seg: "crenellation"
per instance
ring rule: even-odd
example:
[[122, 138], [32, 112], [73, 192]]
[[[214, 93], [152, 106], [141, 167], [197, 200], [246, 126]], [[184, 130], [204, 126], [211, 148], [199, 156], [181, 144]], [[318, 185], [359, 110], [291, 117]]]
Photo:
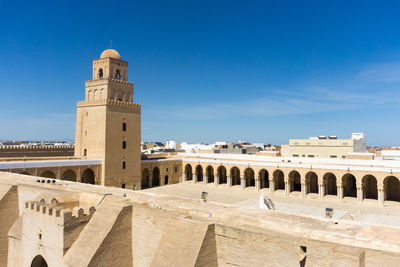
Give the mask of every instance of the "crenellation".
[[76, 218], [80, 218], [84, 216], [84, 209], [79, 207], [74, 207], [72, 211], [72, 216]]
[[41, 211], [40, 210], [40, 203], [36, 202], [34, 202], [34, 210], [37, 212]]
[[99, 105], [105, 105], [116, 106], [121, 107], [134, 109], [140, 111], [141, 107], [141, 104], [130, 102], [122, 101], [111, 99], [94, 99], [96, 100], [91, 100], [79, 101], [78, 103], [78, 107], [94, 106]]
[[95, 212], [97, 210], [93, 207], [89, 207], [85, 208], [85, 214], [86, 214], [91, 217]]
[[92, 216], [95, 211], [94, 207], [87, 208], [87, 213], [84, 208], [75, 207], [72, 211], [69, 209], [65, 209], [61, 206], [55, 206], [51, 204], [48, 204], [36, 201], [25, 201], [25, 212], [29, 212], [40, 215], [46, 215], [52, 217], [61, 217], [64, 223], [67, 223], [76, 219], [80, 219], [84, 217]]
[[52, 208], [54, 209], [53, 217], [60, 217], [62, 209], [63, 208], [59, 206], [57, 207]]
[[52, 198], [51, 201], [51, 205], [56, 206], [59, 204], [58, 200], [56, 198]]
[[40, 210], [42, 214], [46, 214], [46, 212], [47, 208], [45, 204], [40, 206]]
[[73, 217], [72, 215], [72, 211], [68, 209], [65, 209], [61, 210], [61, 216], [63, 224], [65, 225], [72, 221]]

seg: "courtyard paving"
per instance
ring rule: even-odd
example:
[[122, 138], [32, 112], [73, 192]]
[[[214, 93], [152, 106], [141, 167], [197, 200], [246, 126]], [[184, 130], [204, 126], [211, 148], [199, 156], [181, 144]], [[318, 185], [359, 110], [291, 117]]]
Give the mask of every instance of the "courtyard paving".
[[277, 191], [270, 195], [267, 189], [262, 189], [258, 192], [253, 188], [241, 189], [238, 185], [228, 189], [225, 185], [216, 186], [212, 183], [205, 185], [202, 183], [193, 184], [189, 183], [181, 184], [176, 184], [146, 189], [144, 192], [149, 192], [192, 199], [200, 199], [203, 191], [208, 192], [207, 200], [210, 202], [215, 202], [244, 207], [251, 209], [257, 209], [258, 205], [259, 197], [262, 193], [273, 201], [276, 210], [288, 213], [314, 217], [325, 217], [325, 208], [334, 208], [333, 219], [339, 219], [352, 220], [367, 224], [375, 224], [396, 227], [400, 227], [400, 203], [387, 202], [384, 207], [379, 207], [376, 200], [367, 199], [360, 203], [354, 198], [345, 198], [341, 201], [338, 201], [336, 196], [326, 196], [324, 200], [318, 200], [316, 194], [311, 194], [304, 198], [302, 197], [300, 192], [291, 192], [289, 197], [286, 197], [283, 190]]

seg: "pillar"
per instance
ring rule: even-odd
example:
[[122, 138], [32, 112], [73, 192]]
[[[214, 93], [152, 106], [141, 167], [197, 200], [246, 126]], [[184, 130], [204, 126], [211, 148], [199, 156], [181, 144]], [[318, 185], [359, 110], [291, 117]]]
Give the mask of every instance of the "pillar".
[[149, 176], [149, 186], [151, 189], [152, 185], [153, 173], [154, 172], [150, 171]]
[[357, 186], [357, 199], [359, 202], [363, 201], [364, 194], [363, 193], [363, 187], [361, 186]]
[[230, 188], [232, 183], [232, 178], [229, 174], [229, 176], [227, 176], [227, 187]]
[[289, 184], [290, 186], [289, 181], [285, 181], [285, 195], [288, 196], [289, 194], [289, 190], [290, 190], [289, 186]]
[[187, 179], [186, 174], [186, 172], [183, 172], [182, 177], [182, 182], [185, 183]]
[[342, 200], [343, 198], [343, 186], [341, 185], [337, 185], [337, 195], [339, 200]]
[[[82, 172], [80, 164], [78, 167], [77, 176], [77, 181], [82, 182]], [[102, 171], [102, 179], [104, 179], [105, 175], [104, 176], [104, 171]]]
[[368, 190], [363, 190], [363, 199], [367, 198], [366, 197], [366, 191]]
[[[160, 171], [160, 186], [163, 186], [165, 181], [165, 175], [167, 174], [165, 174]], [[128, 188], [128, 185], [125, 186]]]
[[255, 186], [257, 190], [260, 190], [261, 188], [261, 180], [259, 179], [255, 179]]
[[269, 193], [272, 194], [274, 192], [275, 188], [275, 184], [273, 179], [269, 181]]
[[380, 207], [383, 207], [384, 203], [384, 192], [383, 187], [378, 187], [378, 203]]
[[241, 184], [241, 188], [244, 189], [245, 187], [245, 177], [243, 176], [240, 177]]
[[208, 174], [206, 171], [205, 174], [203, 178], [203, 182], [205, 186], [208, 182]]
[[306, 184], [305, 183], [301, 183], [301, 192], [303, 197], [307, 196], [306, 195]]
[[214, 185], [217, 186], [218, 186], [219, 182], [219, 174], [215, 174], [214, 177]]
[[193, 173], [193, 177], [192, 182], [194, 185], [197, 181], [197, 173]]
[[320, 183], [318, 192], [319, 194], [319, 199], [323, 199], [325, 195], [326, 191], [325, 193], [325, 184], [321, 184]]

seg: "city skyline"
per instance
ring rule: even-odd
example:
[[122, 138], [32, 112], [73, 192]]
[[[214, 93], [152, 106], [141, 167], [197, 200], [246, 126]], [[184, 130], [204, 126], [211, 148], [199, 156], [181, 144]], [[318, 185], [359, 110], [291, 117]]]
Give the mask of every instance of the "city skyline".
[[[110, 24], [101, 3], [97, 7], [83, 2], [78, 10], [73, 3], [42, 8], [26, 2], [16, 16], [11, 3], [1, 3], [3, 26], [0, 47], [3, 51], [0, 62], [3, 101], [0, 122], [4, 125], [0, 139], [37, 139], [41, 140], [74, 139], [76, 102], [83, 98], [84, 80], [91, 79], [90, 64], [108, 45], [111, 38], [114, 42], [114, 47], [130, 65], [129, 80], [135, 82], [135, 102], [142, 104], [142, 140], [204, 142], [242, 140], [278, 144], [287, 143], [289, 139], [321, 135], [336, 135], [346, 139], [353, 132], [366, 132], [368, 145], [399, 145], [396, 133], [399, 129], [397, 114], [400, 110], [400, 42], [397, 16], [398, 4], [394, 2], [383, 6], [376, 2], [351, 3], [339, 2], [324, 4], [316, 2], [303, 5], [294, 2], [276, 3], [255, 3], [244, 6], [235, 2], [216, 3], [206, 2], [201, 6], [185, 3], [160, 4], [157, 8], [136, 3], [127, 4], [126, 10], [112, 16]], [[136, 9], [136, 16], [126, 16]]]

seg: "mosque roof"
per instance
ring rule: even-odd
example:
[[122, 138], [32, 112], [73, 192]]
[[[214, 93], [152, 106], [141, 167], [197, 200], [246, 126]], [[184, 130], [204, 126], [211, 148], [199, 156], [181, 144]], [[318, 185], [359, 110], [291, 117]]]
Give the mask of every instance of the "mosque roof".
[[115, 50], [110, 48], [105, 50], [101, 53], [100, 58], [112, 58], [116, 59], [121, 60], [121, 57], [119, 53]]

